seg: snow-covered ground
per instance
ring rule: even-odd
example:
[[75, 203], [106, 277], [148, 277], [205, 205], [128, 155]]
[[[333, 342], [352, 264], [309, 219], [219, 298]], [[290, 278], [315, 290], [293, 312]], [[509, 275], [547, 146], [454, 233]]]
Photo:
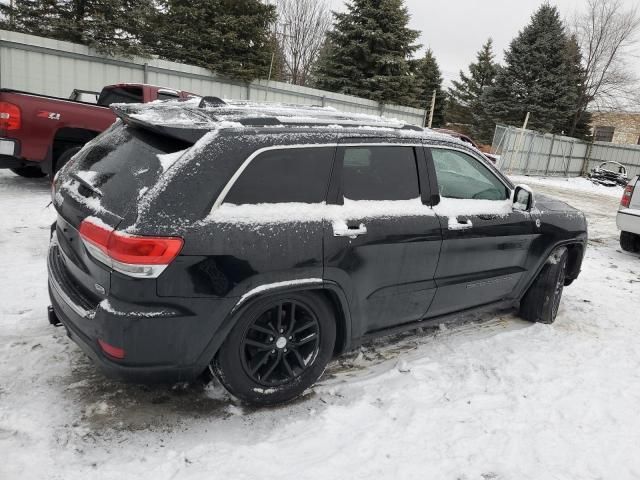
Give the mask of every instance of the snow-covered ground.
[[569, 178], [563, 177], [540, 177], [517, 175], [512, 175], [511, 178], [515, 184], [522, 183], [539, 186], [548, 186], [558, 188], [564, 190], [578, 191], [599, 194], [605, 196], [611, 196], [620, 199], [623, 192], [623, 187], [619, 186], [612, 187], [608, 187], [595, 183], [584, 177], [573, 177]]
[[198, 479], [202, 478], [355, 479], [628, 479], [640, 477], [640, 346], [640, 257], [620, 252], [614, 220], [618, 200], [598, 191], [585, 191], [573, 182], [539, 184], [527, 176], [534, 190], [558, 196], [587, 212], [592, 237], [581, 277], [565, 291], [557, 322], [551, 326], [526, 323], [509, 313], [475, 322], [403, 335], [378, 342], [334, 362], [318, 386], [305, 397], [288, 406], [259, 410], [245, 407], [228, 398], [219, 385], [174, 388], [127, 385], [104, 379], [61, 329], [48, 326], [45, 255], [52, 216], [47, 181], [29, 181], [0, 170], [0, 479]]

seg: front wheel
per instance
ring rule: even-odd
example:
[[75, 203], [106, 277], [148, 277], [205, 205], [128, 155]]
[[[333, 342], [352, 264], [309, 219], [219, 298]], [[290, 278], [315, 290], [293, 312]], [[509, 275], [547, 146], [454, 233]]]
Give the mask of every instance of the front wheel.
[[557, 314], [565, 281], [568, 252], [565, 247], [561, 247], [553, 252], [546, 262], [542, 269], [523, 298], [520, 305], [520, 316], [525, 319], [534, 322], [549, 324], [554, 322]]
[[221, 382], [233, 395], [246, 402], [261, 406], [271, 405], [289, 401], [299, 396], [320, 377], [333, 355], [336, 333], [335, 317], [332, 310], [323, 297], [312, 293], [293, 293], [266, 298], [254, 302], [241, 316], [222, 346], [213, 363], [213, 368]]

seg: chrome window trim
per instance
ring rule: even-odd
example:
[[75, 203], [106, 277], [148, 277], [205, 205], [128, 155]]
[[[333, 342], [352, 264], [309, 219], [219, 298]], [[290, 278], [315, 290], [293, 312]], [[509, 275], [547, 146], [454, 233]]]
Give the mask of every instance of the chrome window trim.
[[225, 198], [240, 176], [244, 171], [257, 156], [266, 151], [311, 148], [330, 148], [358, 146], [362, 147], [371, 146], [393, 146], [416, 147], [425, 147], [424, 143], [404, 143], [384, 142], [362, 143], [341, 143], [331, 142], [333, 143], [315, 144], [307, 144], [281, 145], [265, 147], [259, 149], [255, 151], [248, 157], [244, 161], [229, 180], [218, 196], [212, 207], [211, 212], [219, 208], [224, 202]]

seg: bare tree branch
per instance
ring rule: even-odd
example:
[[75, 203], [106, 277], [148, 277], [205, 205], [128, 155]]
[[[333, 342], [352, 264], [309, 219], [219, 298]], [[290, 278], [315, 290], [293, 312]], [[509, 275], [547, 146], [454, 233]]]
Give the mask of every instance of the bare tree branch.
[[311, 70], [325, 39], [325, 35], [332, 23], [332, 17], [326, 0], [278, 0], [279, 22], [285, 27], [280, 39], [284, 55], [284, 63], [291, 83], [298, 85], [305, 85], [308, 81]]
[[574, 118], [571, 135], [587, 108], [606, 109], [629, 107], [639, 102], [638, 87], [638, 80], [629, 66], [629, 62], [633, 56], [631, 51], [638, 43], [638, 35], [640, 31], [640, 19], [637, 6], [626, 10], [621, 0], [586, 0], [586, 12], [578, 15], [575, 20], [574, 31], [580, 45], [583, 56], [584, 76], [584, 85], [580, 93], [579, 104]]

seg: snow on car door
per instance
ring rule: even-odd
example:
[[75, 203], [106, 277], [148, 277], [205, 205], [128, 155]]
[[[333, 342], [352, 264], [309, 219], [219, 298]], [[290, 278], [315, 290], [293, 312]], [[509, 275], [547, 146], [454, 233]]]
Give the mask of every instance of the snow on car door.
[[438, 289], [427, 316], [444, 314], [505, 299], [511, 295], [527, 268], [526, 262], [530, 245], [534, 237], [533, 220], [528, 212], [512, 210], [510, 191], [501, 180], [477, 159], [463, 151], [445, 148], [431, 148], [426, 151], [428, 161], [433, 161], [441, 202], [433, 208], [440, 219], [443, 241], [439, 264], [435, 276]]
[[425, 170], [422, 148], [411, 145], [372, 145], [366, 143], [338, 146], [329, 200], [332, 219], [324, 234], [325, 281], [339, 283], [350, 302], [353, 333], [356, 336], [421, 319], [432, 300], [435, 292], [434, 275], [441, 243], [440, 225], [428, 203], [430, 193], [419, 190], [422, 184], [428, 189], [428, 182], [419, 182], [419, 170]]

